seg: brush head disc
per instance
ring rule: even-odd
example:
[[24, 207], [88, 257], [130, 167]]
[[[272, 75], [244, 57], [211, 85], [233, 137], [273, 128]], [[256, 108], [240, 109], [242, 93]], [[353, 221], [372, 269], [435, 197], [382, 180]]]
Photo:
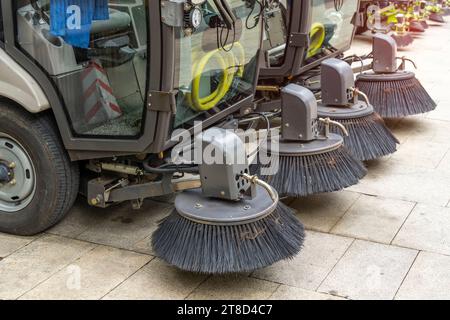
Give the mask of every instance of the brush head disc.
[[441, 13], [437, 13], [433, 12], [429, 15], [429, 20], [434, 21], [432, 22], [445, 23], [445, 19], [444, 19], [442, 14]]
[[409, 33], [405, 33], [399, 34], [400, 33], [395, 33], [391, 35], [394, 39], [396, 42], [398, 47], [403, 48], [401, 47], [406, 47], [413, 43], [414, 39]]
[[[273, 202], [264, 190], [259, 190], [257, 197], [244, 203], [224, 201], [220, 200], [203, 198], [198, 191], [185, 194], [176, 201], [177, 206], [167, 218], [162, 221], [153, 235], [152, 245], [158, 257], [182, 270], [199, 273], [212, 274], [223, 274], [248, 272], [265, 267], [284, 259], [290, 259], [299, 253], [302, 247], [305, 235], [303, 226], [295, 216], [293, 210], [278, 201]], [[198, 200], [210, 212], [196, 213]], [[219, 212], [225, 217], [217, 217]]]
[[[360, 102], [352, 107], [341, 107], [338, 111], [336, 107], [324, 106], [319, 106], [319, 116], [323, 117], [328, 116], [333, 120], [339, 122], [345, 126], [349, 133], [349, 137], [344, 137], [344, 144], [356, 159], [363, 161], [373, 160], [396, 152], [397, 146], [399, 142], [386, 125], [383, 120], [374, 110], [372, 106], [368, 106], [365, 102]], [[338, 133], [339, 129], [335, 127], [330, 127], [331, 132]], [[361, 104], [368, 107], [364, 109]], [[334, 113], [338, 116], [333, 116]]]
[[263, 165], [259, 166], [259, 171], [262, 178], [274, 187], [281, 196], [302, 197], [314, 194], [321, 193], [338, 191], [355, 184], [366, 175], [367, 171], [361, 161], [355, 159], [343, 145], [344, 140], [341, 136], [331, 133], [329, 139], [317, 140], [301, 144], [297, 142], [289, 142], [283, 141], [280, 145], [279, 150], [271, 151], [271, 167], [279, 169], [274, 172], [272, 168], [268, 170], [267, 166]]
[[357, 78], [356, 85], [361, 91], [366, 93], [375, 109], [375, 110], [382, 118], [397, 118], [429, 112], [435, 109], [437, 105], [430, 96], [426, 90], [417, 79], [414, 73], [409, 71], [399, 71], [394, 73], [386, 73], [386, 74], [370, 72], [360, 74]]
[[409, 31], [418, 33], [422, 33], [425, 32], [425, 29], [422, 24], [418, 21], [411, 21], [409, 25]]

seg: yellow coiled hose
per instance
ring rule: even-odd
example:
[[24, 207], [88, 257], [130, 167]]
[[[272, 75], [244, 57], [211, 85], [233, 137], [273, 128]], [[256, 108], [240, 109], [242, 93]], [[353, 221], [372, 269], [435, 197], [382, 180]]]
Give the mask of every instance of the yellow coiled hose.
[[311, 42], [307, 53], [307, 58], [310, 58], [318, 53], [321, 49], [323, 45], [325, 40], [326, 34], [325, 26], [321, 23], [314, 23], [311, 28], [310, 34], [310, 38]]
[[[197, 111], [208, 111], [217, 105], [229, 91], [234, 79], [236, 75], [241, 77], [244, 71], [245, 55], [244, 49], [240, 43], [236, 42], [235, 43], [227, 46], [223, 49], [216, 49], [207, 53], [193, 64], [193, 73], [194, 77], [192, 83], [191, 93], [190, 97], [191, 107]], [[205, 97], [200, 96], [201, 79], [205, 69], [212, 59], [214, 59], [222, 71], [223, 69], [223, 74], [217, 87], [212, 93]]]

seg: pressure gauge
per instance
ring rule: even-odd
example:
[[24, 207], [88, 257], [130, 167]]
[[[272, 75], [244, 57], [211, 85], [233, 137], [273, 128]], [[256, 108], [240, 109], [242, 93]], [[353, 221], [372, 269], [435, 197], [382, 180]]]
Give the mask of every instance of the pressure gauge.
[[204, 4], [207, 1], [205, 0], [189, 0], [188, 2], [194, 6], [196, 6]]
[[195, 7], [190, 11], [189, 18], [189, 22], [190, 26], [194, 29], [197, 29], [201, 24], [203, 20], [203, 15], [202, 11], [199, 7]]

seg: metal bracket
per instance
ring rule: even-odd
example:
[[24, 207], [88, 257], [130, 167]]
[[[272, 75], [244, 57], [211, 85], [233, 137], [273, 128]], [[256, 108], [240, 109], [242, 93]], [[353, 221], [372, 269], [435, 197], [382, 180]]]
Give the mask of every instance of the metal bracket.
[[176, 91], [165, 92], [161, 91], [150, 91], [148, 97], [148, 103], [147, 107], [149, 111], [153, 111], [168, 112], [176, 115]]
[[309, 34], [303, 33], [294, 32], [289, 35], [289, 46], [294, 47], [302, 47], [306, 48], [310, 46], [310, 39]]
[[184, 27], [184, 9], [185, 1], [167, 1], [163, 0], [161, 3], [161, 21], [165, 24], [171, 27]]

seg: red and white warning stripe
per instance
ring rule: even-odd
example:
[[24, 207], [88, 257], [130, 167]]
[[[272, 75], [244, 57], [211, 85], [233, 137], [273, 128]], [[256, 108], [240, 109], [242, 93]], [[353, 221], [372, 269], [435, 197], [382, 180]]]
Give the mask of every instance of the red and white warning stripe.
[[107, 75], [100, 62], [92, 60], [82, 74], [81, 77], [83, 88], [83, 94], [85, 121], [89, 124], [96, 124], [103, 123], [109, 120], [115, 119], [121, 116], [122, 112], [113, 93], [113, 91], [109, 83]]

